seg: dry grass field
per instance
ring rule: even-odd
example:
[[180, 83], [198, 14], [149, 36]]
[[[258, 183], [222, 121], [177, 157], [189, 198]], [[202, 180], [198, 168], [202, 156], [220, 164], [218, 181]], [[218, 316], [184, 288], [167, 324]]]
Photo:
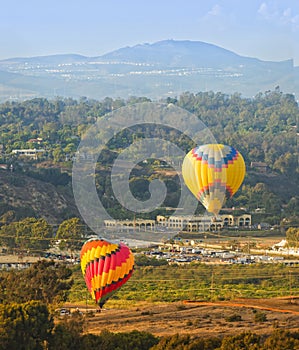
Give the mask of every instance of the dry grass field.
[[[190, 301], [169, 303], [161, 303], [157, 304], [143, 303], [136, 304], [128, 308], [109, 308], [109, 302], [106, 309], [99, 312], [91, 313], [86, 314], [86, 332], [96, 334], [100, 333], [103, 329], [113, 332], [128, 332], [134, 330], [149, 332], [157, 336], [180, 334], [191, 334], [203, 336], [214, 336], [234, 334], [249, 331], [260, 334], [268, 334], [272, 332], [274, 328], [281, 328], [293, 331], [299, 331], [299, 297], [294, 297], [290, 298], [256, 299], [242, 299], [233, 301], [217, 302], [194, 302]], [[263, 321], [256, 320], [262, 313], [264, 317]], [[73, 305], [65, 305], [68, 306], [76, 307]], [[83, 307], [81, 311], [86, 311]], [[234, 321], [237, 317], [238, 321]]]
[[[85, 333], [100, 334], [104, 329], [113, 332], [128, 332], [135, 330], [149, 332], [157, 336], [180, 334], [192, 334], [202, 336], [221, 336], [249, 331], [260, 334], [270, 334], [274, 328], [280, 328], [292, 331], [299, 331], [299, 296], [262, 299], [246, 299], [242, 298], [229, 301], [206, 302], [202, 301], [187, 301], [166, 303], [136, 302], [129, 304], [129, 302], [124, 303], [120, 300], [109, 300], [101, 312], [97, 312], [97, 306], [88, 305], [67, 303], [64, 305], [74, 311], [78, 307], [83, 312], [85, 320]], [[13, 262], [35, 262], [40, 258], [30, 257], [16, 258], [16, 256], [0, 256], [0, 262], [4, 263]], [[261, 321], [258, 316], [263, 316]]]

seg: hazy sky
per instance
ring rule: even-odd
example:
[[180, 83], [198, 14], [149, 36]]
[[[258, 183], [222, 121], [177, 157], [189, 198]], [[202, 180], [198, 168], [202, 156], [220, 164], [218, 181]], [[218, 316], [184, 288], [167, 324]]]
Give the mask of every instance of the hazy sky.
[[197, 40], [215, 44], [241, 55], [276, 61], [294, 58], [295, 64], [299, 67], [299, 0], [191, 0], [102, 0], [0, 0], [0, 59], [15, 57], [33, 56], [63, 53], [74, 53], [90, 56], [98, 56], [121, 47], [135, 45], [141, 43], [151, 43], [165, 39], [188, 40]]

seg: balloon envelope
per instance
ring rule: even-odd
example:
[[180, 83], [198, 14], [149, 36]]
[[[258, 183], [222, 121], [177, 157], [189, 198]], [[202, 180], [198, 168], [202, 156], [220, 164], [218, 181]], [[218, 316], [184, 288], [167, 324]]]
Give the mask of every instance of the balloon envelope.
[[101, 308], [110, 296], [111, 297], [132, 275], [134, 266], [134, 258], [130, 249], [125, 245], [121, 243], [119, 244], [109, 242], [103, 239], [91, 239], [84, 243], [82, 247], [80, 256], [82, 272], [88, 289], [93, 299], [94, 299]]
[[236, 193], [243, 181], [246, 170], [244, 160], [241, 154], [234, 148], [226, 145], [218, 144], [206, 144], [194, 148], [185, 156], [182, 167], [182, 174], [186, 185], [194, 195], [204, 206], [210, 213], [217, 215], [225, 201]]

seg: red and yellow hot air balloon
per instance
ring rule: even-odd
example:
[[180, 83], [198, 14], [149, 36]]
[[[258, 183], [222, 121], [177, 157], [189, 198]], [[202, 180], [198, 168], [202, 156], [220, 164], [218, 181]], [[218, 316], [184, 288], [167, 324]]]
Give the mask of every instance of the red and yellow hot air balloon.
[[219, 144], [206, 144], [194, 148], [185, 156], [182, 167], [182, 173], [185, 184], [194, 195], [204, 206], [208, 212], [212, 213], [216, 216], [218, 214], [226, 199], [232, 197], [237, 191], [243, 182], [246, 170], [244, 160], [241, 154], [234, 148], [230, 146]]
[[125, 245], [121, 243], [119, 244], [109, 242], [106, 240], [98, 238], [100, 239], [91, 239], [85, 242], [81, 250], [81, 256], [80, 254], [82, 272], [88, 289], [92, 297], [101, 308], [102, 308], [104, 304], [122, 285], [126, 283], [133, 273], [134, 263], [134, 258], [130, 249]]

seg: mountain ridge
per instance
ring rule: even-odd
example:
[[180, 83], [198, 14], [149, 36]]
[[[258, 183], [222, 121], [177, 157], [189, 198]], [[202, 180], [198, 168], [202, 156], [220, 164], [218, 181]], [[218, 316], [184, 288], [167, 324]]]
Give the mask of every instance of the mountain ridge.
[[157, 42], [138, 44], [131, 46], [125, 46], [102, 55], [90, 56], [74, 53], [66, 53], [23, 57], [13, 57], [0, 60], [0, 64], [12, 62], [45, 61], [49, 60], [52, 64], [55, 60], [59, 59], [63, 62], [68, 61], [73, 62], [87, 60], [91, 61], [96, 59], [99, 60], [103, 60], [114, 57], [120, 57], [123, 53], [127, 54], [128, 51], [153, 49], [171, 47], [183, 49], [186, 49], [186, 45], [193, 49], [200, 47], [205, 50], [209, 49], [208, 54], [219, 52], [225, 53], [231, 57], [246, 60], [250, 60], [263, 63], [271, 63], [276, 64], [287, 63], [291, 64], [296, 68], [293, 63], [293, 59], [291, 58], [284, 60], [277, 61], [265, 60], [249, 56], [243, 56], [232, 51], [219, 46], [201, 41], [181, 40], [166, 39]]
[[[167, 39], [153, 43], [146, 43], [123, 47], [100, 56], [89, 57], [77, 54], [61, 54], [23, 58], [19, 57], [0, 61], [0, 101], [9, 98], [16, 98], [23, 99], [25, 92], [28, 97], [28, 90], [33, 97], [52, 97], [56, 95], [77, 98], [83, 96], [100, 99], [108, 96], [126, 98], [133, 95], [145, 95], [150, 98], [158, 98], [177, 95], [185, 91], [195, 92], [208, 90], [219, 91], [231, 94], [237, 92], [249, 96], [272, 89], [279, 85], [284, 92], [299, 94], [299, 67], [295, 67], [292, 59], [281, 61], [264, 61], [257, 58], [243, 56], [219, 46], [200, 41]], [[17, 79], [3, 79], [3, 72], [18, 74]], [[18, 91], [19, 96], [12, 96], [6, 91]], [[36, 83], [32, 84], [33, 77]]]
[[[99, 57], [103, 59], [116, 58], [126, 59], [132, 55], [136, 56], [140, 59], [141, 58], [144, 62], [155, 63], [150, 59], [155, 59], [159, 56], [161, 60], [161, 55], [169, 59], [175, 57], [180, 56], [180, 58], [191, 56], [198, 58], [199, 54], [210, 57], [211, 55], [228, 56], [232, 58], [242, 57], [233, 52], [219, 47], [215, 45], [199, 41], [192, 41], [186, 40], [182, 41], [168, 40], [164, 40], [151, 44], [140, 44], [130, 47], [126, 47], [116, 50], [104, 55]], [[168, 61], [163, 63], [172, 63]], [[161, 63], [159, 59], [158, 63]]]

